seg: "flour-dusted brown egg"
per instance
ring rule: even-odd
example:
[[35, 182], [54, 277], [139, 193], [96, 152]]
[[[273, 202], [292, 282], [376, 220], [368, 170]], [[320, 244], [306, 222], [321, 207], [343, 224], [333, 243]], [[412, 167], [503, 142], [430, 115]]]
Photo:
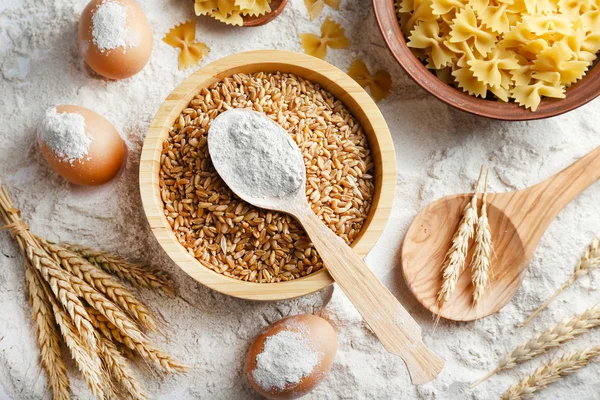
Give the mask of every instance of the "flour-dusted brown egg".
[[47, 110], [38, 128], [38, 140], [43, 156], [54, 170], [68, 181], [75, 184], [89, 186], [100, 185], [109, 181], [114, 178], [125, 164], [126, 154], [126, 146], [114, 126], [104, 117], [88, 109], [72, 105], [60, 105]]
[[123, 79], [134, 75], [143, 69], [150, 57], [152, 48], [152, 32], [146, 16], [136, 2], [129, 0], [92, 0], [85, 8], [81, 16], [79, 26], [79, 46], [83, 57], [89, 66], [97, 73], [107, 78], [114, 79]]
[[249, 382], [258, 393], [269, 399], [293, 399], [301, 397], [311, 391], [321, 382], [325, 379], [333, 363], [337, 349], [337, 341], [336, 334], [332, 326], [325, 319], [312, 315], [303, 314], [285, 318], [269, 326], [255, 339], [251, 346], [246, 359], [245, 370]]

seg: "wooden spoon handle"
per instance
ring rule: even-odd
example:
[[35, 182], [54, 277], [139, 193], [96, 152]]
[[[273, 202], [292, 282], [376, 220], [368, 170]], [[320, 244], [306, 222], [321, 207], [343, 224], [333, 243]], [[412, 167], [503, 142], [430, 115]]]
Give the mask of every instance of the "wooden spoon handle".
[[578, 195], [595, 182], [600, 179], [600, 146], [559, 173], [540, 183], [532, 187], [531, 190], [538, 190], [541, 194], [538, 204], [539, 203], [543, 204], [546, 211], [553, 218], [568, 204]]
[[428, 382], [435, 378], [442, 370], [444, 361], [426, 347], [422, 340], [421, 328], [400, 303], [354, 251], [340, 238], [336, 235], [307, 207], [306, 211], [296, 213], [324, 262], [330, 274], [338, 284], [388, 351], [401, 357], [407, 366], [413, 384], [420, 384]]

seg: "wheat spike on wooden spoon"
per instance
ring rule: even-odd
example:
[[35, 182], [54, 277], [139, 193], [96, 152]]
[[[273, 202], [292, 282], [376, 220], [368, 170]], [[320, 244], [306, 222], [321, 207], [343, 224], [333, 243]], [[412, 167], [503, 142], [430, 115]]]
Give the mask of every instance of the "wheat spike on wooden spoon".
[[569, 279], [543, 304], [521, 324], [518, 326], [522, 327], [526, 325], [542, 311], [566, 289], [579, 278], [590, 273], [592, 271], [600, 267], [600, 240], [596, 236], [576, 266], [573, 273]]
[[476, 307], [483, 297], [486, 289], [489, 284], [489, 278], [492, 252], [493, 250], [492, 240], [488, 217], [487, 216], [487, 192], [489, 168], [486, 173], [482, 198], [482, 204], [475, 235], [475, 250], [471, 261], [472, 275], [472, 283], [474, 288], [473, 299], [473, 303]]
[[466, 206], [457, 230], [452, 240], [452, 244], [446, 255], [444, 263], [442, 267], [442, 285], [438, 293], [436, 304], [438, 312], [435, 319], [434, 326], [434, 331], [439, 322], [441, 310], [454, 291], [461, 271], [464, 268], [468, 251], [469, 241], [473, 238], [475, 231], [475, 224], [478, 218], [477, 213], [477, 200], [479, 192], [479, 187], [483, 171], [482, 166], [475, 190], [470, 202]]
[[524, 378], [518, 383], [510, 387], [508, 391], [503, 395], [502, 400], [517, 400], [531, 398], [535, 392], [544, 388], [548, 385], [557, 381], [562, 377], [574, 373], [578, 370], [586, 366], [600, 355], [600, 346], [586, 348], [554, 358], [534, 371], [534, 373]]
[[471, 389], [500, 371], [513, 368], [517, 365], [530, 360], [572, 339], [576, 336], [588, 332], [589, 330], [600, 326], [600, 305], [595, 305], [582, 313], [566, 319], [554, 327], [538, 334], [525, 343], [519, 346], [501, 360], [495, 369], [471, 385]]

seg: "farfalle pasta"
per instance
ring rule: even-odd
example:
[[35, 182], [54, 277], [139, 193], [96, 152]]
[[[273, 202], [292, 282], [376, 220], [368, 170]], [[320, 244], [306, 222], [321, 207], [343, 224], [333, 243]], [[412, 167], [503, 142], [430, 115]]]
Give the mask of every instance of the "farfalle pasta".
[[513, 100], [520, 105], [535, 111], [543, 97], [564, 98], [566, 88], [580, 80], [596, 60], [600, 47], [600, 0], [401, 0], [396, 3], [398, 19], [408, 45], [416, 56], [443, 81], [453, 85], [472, 95], [490, 99], [495, 98], [505, 102]]
[[256, 16], [263, 15], [271, 11], [270, 4], [271, 0], [195, 0], [194, 7], [196, 15], [209, 15], [225, 24], [243, 26], [243, 16]]
[[178, 67], [180, 71], [197, 64], [201, 61], [204, 56], [208, 54], [209, 50], [208, 46], [201, 42], [195, 40], [196, 28], [196, 23], [192, 20], [180, 24], [169, 30], [169, 31], [162, 40], [170, 46], [181, 49], [178, 59]]

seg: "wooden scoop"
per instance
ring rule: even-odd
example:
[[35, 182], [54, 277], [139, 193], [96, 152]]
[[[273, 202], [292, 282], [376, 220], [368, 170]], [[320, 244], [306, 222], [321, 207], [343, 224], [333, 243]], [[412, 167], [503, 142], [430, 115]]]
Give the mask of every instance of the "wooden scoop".
[[[443, 367], [443, 360], [428, 349], [423, 342], [420, 327], [398, 301], [354, 251], [325, 225], [311, 209], [305, 196], [306, 176], [302, 167], [302, 182], [295, 192], [283, 197], [261, 198], [252, 197], [252, 193], [244, 193], [240, 187], [235, 188], [236, 182], [235, 177], [224, 161], [217, 158], [213, 152], [217, 145], [210, 146], [218, 132], [209, 130], [208, 139], [209, 150], [215, 168], [223, 180], [235, 194], [245, 201], [258, 207], [287, 213], [298, 219], [308, 234], [332, 277], [338, 284], [388, 351], [400, 356], [406, 364], [413, 383], [418, 384], [426, 383], [439, 374]], [[297, 145], [290, 140], [298, 159], [293, 162], [303, 163], [303, 156]], [[261, 114], [266, 120], [278, 127], [278, 132], [288, 138], [288, 133], [263, 114]], [[222, 116], [222, 113], [213, 123]]]
[[[472, 303], [473, 288], [471, 282], [471, 270], [468, 264], [462, 272], [454, 292], [440, 311], [436, 305], [436, 298], [441, 285], [442, 265], [464, 209], [473, 194], [462, 194], [445, 197], [432, 203], [419, 213], [409, 228], [402, 249], [402, 263], [404, 278], [409, 288], [424, 307], [444, 318], [457, 321], [468, 321], [481, 318], [496, 312], [509, 302], [521, 284], [525, 271], [543, 234], [560, 211], [579, 194], [600, 178], [600, 146], [558, 174], [530, 188], [509, 193], [488, 194], [488, 214], [494, 250], [491, 266], [490, 285], [479, 305], [475, 307]], [[467, 264], [472, 259], [469, 253]]]

